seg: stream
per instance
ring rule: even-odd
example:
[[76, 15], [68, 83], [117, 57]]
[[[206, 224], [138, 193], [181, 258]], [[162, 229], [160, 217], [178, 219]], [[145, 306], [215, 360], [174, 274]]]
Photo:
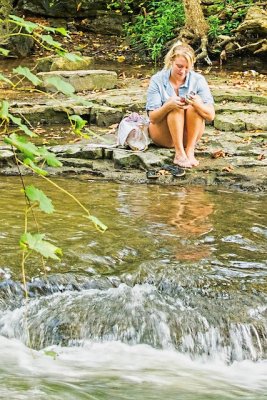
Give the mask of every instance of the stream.
[[[62, 248], [63, 256], [59, 261], [49, 259], [44, 266], [39, 257], [33, 255], [27, 260], [26, 271], [28, 298], [26, 301], [21, 272], [21, 252], [18, 246], [19, 238], [24, 229], [24, 197], [18, 177], [0, 177], [0, 343], [1, 351], [0, 374], [0, 399], [34, 399], [161, 400], [219, 400], [234, 399], [267, 400], [267, 225], [266, 194], [258, 195], [228, 191], [220, 188], [210, 190], [200, 187], [174, 187], [151, 185], [134, 185], [92, 181], [80, 178], [72, 179], [56, 178], [55, 182], [66, 190], [77, 195], [82, 204], [109, 228], [104, 234], [96, 230], [73, 199], [38, 178], [26, 177], [25, 182], [44, 190], [53, 201], [56, 211], [49, 216], [35, 210], [39, 230], [54, 244]], [[37, 230], [34, 221], [29, 213], [28, 229], [31, 233]]]

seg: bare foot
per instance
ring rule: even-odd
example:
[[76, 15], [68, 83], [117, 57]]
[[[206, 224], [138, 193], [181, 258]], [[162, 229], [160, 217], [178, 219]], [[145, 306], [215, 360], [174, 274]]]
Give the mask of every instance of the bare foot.
[[199, 161], [195, 158], [194, 153], [193, 151], [189, 151], [187, 152], [186, 153], [187, 157], [190, 162], [191, 166], [197, 166], [199, 165]]
[[192, 166], [198, 166], [199, 165], [199, 161], [193, 156], [188, 156], [188, 158]]
[[174, 164], [175, 164], [183, 168], [191, 168], [192, 166], [192, 165], [189, 159], [185, 156], [180, 156], [182, 157], [175, 156], [174, 160]]

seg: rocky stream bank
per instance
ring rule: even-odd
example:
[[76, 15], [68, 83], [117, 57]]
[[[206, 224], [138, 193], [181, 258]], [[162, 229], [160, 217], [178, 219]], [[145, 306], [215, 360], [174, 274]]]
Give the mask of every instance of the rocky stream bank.
[[[196, 154], [200, 162], [198, 167], [188, 170], [183, 177], [176, 178], [171, 175], [164, 175], [152, 180], [146, 178], [146, 170], [158, 168], [164, 164], [173, 162], [173, 150], [158, 148], [151, 144], [146, 152], [135, 152], [116, 146], [117, 125], [124, 116], [134, 111], [144, 113], [145, 102], [148, 79], [118, 79], [115, 71], [52, 71], [47, 74], [58, 74], [75, 87], [78, 95], [91, 103], [84, 105], [78, 100], [68, 99], [58, 94], [52, 98], [49, 93], [25, 98], [16, 96], [13, 92], [6, 91], [5, 95], [9, 100], [11, 107], [10, 111], [17, 116], [24, 116], [25, 120], [39, 135], [38, 141], [47, 145], [59, 158], [63, 166], [55, 169], [47, 168], [52, 176], [65, 175], [82, 179], [124, 181], [136, 183], [171, 185], [189, 185], [220, 186], [258, 192], [267, 190], [267, 150], [266, 143], [267, 121], [267, 98], [266, 94], [267, 84], [264, 76], [253, 84], [253, 76], [239, 76], [239, 84], [232, 78], [213, 75], [207, 77], [216, 102], [216, 117], [214, 123], [207, 125], [205, 133], [197, 147]], [[75, 137], [69, 133], [68, 115], [76, 114], [87, 120], [93, 135], [88, 139]], [[0, 152], [0, 175], [18, 175], [11, 149], [1, 141]], [[40, 73], [45, 85], [46, 73]], [[26, 169], [22, 168], [22, 174], [27, 173]], [[84, 90], [81, 93], [81, 83]]]

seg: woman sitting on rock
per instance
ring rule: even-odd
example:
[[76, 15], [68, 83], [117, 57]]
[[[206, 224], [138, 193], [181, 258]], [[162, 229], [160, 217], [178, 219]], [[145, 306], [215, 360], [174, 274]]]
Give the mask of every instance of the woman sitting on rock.
[[208, 84], [203, 76], [193, 71], [193, 66], [195, 59], [194, 50], [188, 45], [181, 42], [177, 42], [170, 49], [165, 58], [165, 68], [152, 76], [148, 90], [146, 109], [149, 115], [150, 122], [149, 127], [149, 133], [152, 140], [156, 145], [170, 148], [174, 146], [175, 152], [174, 163], [184, 168], [190, 168], [199, 164], [195, 157], [194, 153], [196, 144], [203, 134], [205, 126], [205, 120], [211, 121], [215, 118], [214, 102]]

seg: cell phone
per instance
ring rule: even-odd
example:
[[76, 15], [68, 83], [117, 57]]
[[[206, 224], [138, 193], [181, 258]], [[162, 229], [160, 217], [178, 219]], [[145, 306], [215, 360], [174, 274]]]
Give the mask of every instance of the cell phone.
[[192, 99], [192, 98], [195, 94], [195, 92], [191, 91], [190, 93], [185, 96], [185, 102], [188, 104]]

